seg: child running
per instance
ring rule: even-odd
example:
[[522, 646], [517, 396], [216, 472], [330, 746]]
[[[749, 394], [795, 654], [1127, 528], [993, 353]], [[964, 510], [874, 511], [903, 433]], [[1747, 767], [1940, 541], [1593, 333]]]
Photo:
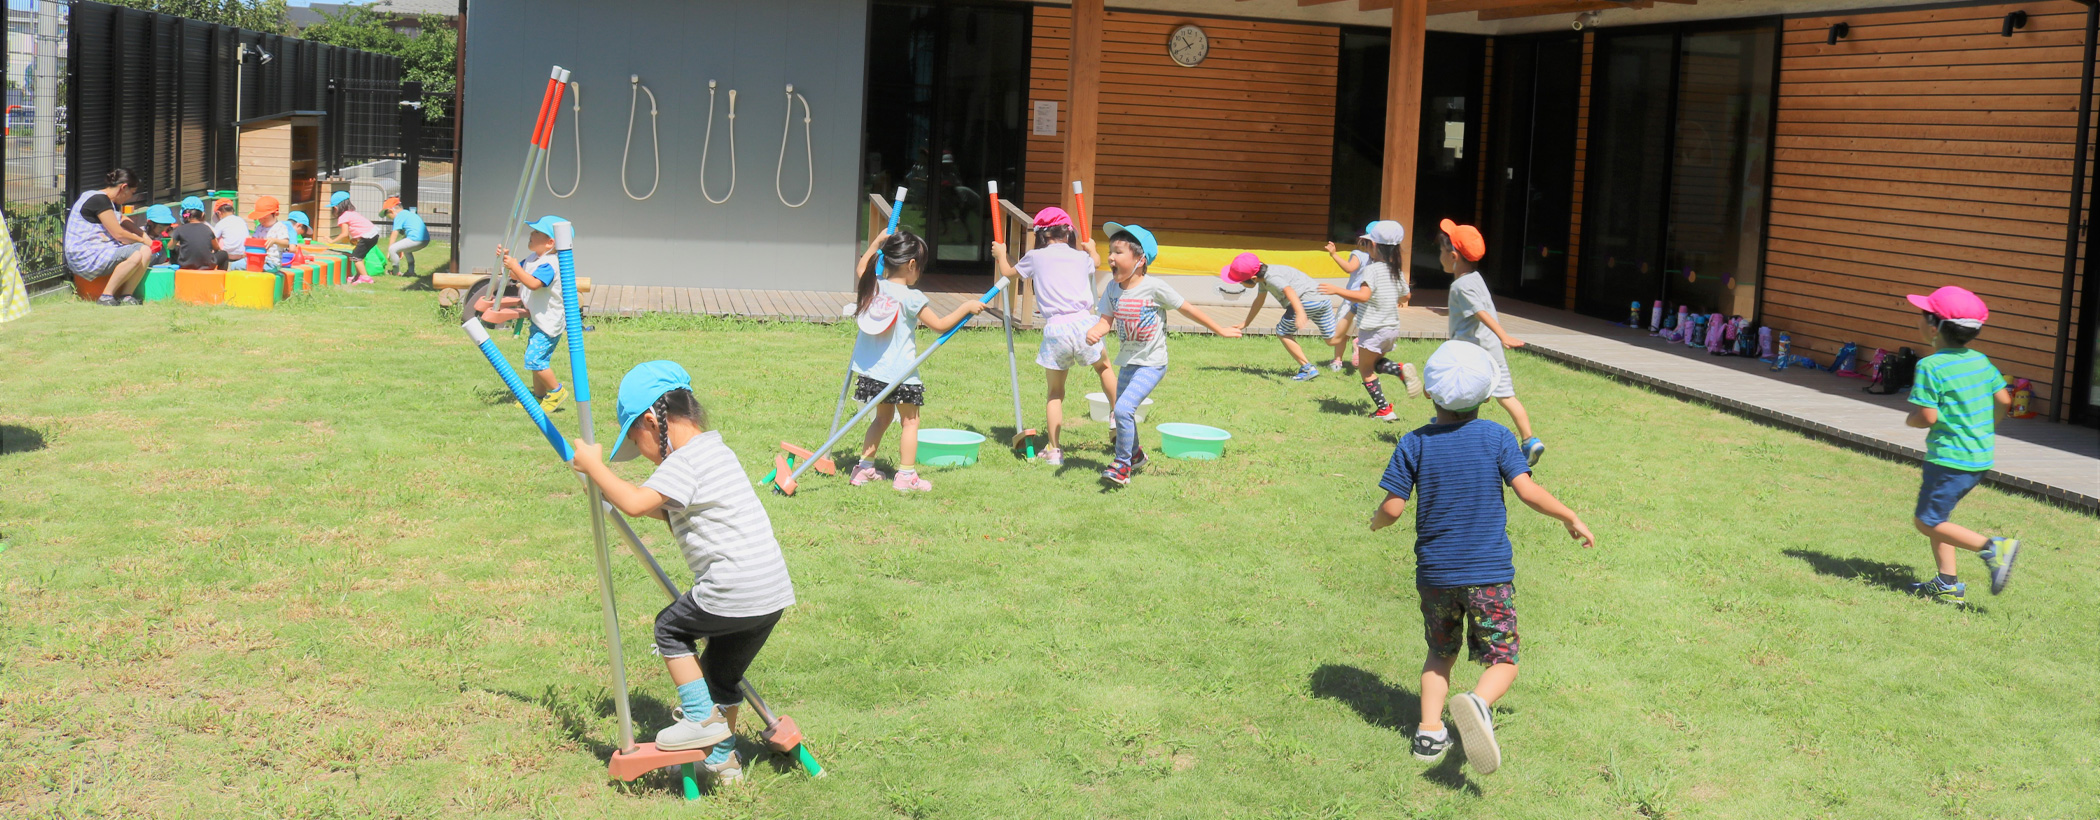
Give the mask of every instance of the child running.
[[1152, 233], [1140, 226], [1104, 223], [1104, 233], [1111, 238], [1110, 265], [1114, 280], [1104, 291], [1098, 303], [1099, 319], [1084, 338], [1089, 345], [1098, 343], [1113, 329], [1120, 334], [1118, 388], [1114, 404], [1115, 432], [1115, 461], [1102, 474], [1104, 480], [1119, 486], [1128, 485], [1134, 472], [1148, 461], [1139, 444], [1135, 413], [1164, 376], [1168, 365], [1162, 309], [1174, 309], [1220, 336], [1233, 339], [1241, 336], [1239, 329], [1221, 326], [1170, 286], [1147, 276], [1147, 269], [1158, 258], [1158, 245]]
[[1501, 761], [1490, 706], [1507, 692], [1517, 675], [1520, 640], [1514, 602], [1514, 565], [1502, 486], [1507, 484], [1529, 508], [1561, 521], [1569, 535], [1589, 549], [1595, 538], [1578, 516], [1532, 479], [1529, 466], [1506, 427], [1478, 418], [1478, 407], [1488, 398], [1496, 378], [1494, 363], [1482, 349], [1466, 341], [1446, 341], [1426, 362], [1427, 392], [1436, 407], [1436, 420], [1401, 437], [1379, 484], [1387, 493], [1371, 518], [1373, 532], [1395, 523], [1411, 498], [1420, 498], [1416, 515], [1416, 582], [1428, 650], [1421, 677], [1421, 717], [1412, 745], [1415, 758], [1429, 762], [1442, 754], [1453, 740], [1441, 721], [1460, 644], [1469, 648], [1469, 659], [1488, 665], [1472, 692], [1448, 697], [1468, 762], [1483, 775], [1497, 771]]
[[1220, 278], [1228, 283], [1256, 285], [1256, 292], [1244, 321], [1232, 327], [1241, 331], [1254, 320], [1271, 293], [1285, 311], [1274, 330], [1288, 353], [1299, 366], [1291, 379], [1298, 381], [1308, 381], [1320, 376], [1319, 368], [1311, 363], [1294, 337], [1301, 317], [1308, 318], [1320, 329], [1323, 339], [1333, 345], [1335, 361], [1339, 361], [1344, 349], [1336, 331], [1336, 312], [1328, 300], [1312, 298], [1318, 293], [1317, 285], [1310, 276], [1295, 268], [1262, 262], [1256, 253], [1247, 252], [1240, 254], [1220, 271]]
[[640, 487], [616, 475], [602, 458], [602, 446], [575, 441], [572, 466], [602, 489], [605, 500], [630, 517], [645, 516], [665, 520], [696, 577], [690, 590], [660, 611], [655, 620], [655, 644], [677, 689], [680, 706], [674, 709], [675, 722], [656, 733], [656, 747], [670, 752], [713, 746], [704, 764], [724, 783], [741, 779], [744, 761], [737, 752], [735, 733], [744, 676], [787, 607], [795, 603], [793, 586], [769, 519], [739, 461], [709, 424], [706, 410], [695, 399], [688, 373], [673, 361], [641, 363], [622, 378], [616, 403], [621, 432], [612, 452], [612, 461], [627, 461], [639, 454], [658, 466]]
[[[1390, 422], [1398, 418], [1397, 412], [1383, 393], [1380, 374], [1400, 376], [1408, 396], [1421, 396], [1422, 383], [1411, 363], [1394, 363], [1385, 356], [1397, 346], [1400, 332], [1398, 306], [1407, 290], [1406, 276], [1400, 264], [1400, 244], [1404, 238], [1404, 229], [1395, 221], [1385, 220], [1369, 224], [1365, 236], [1372, 244], [1371, 260], [1359, 268], [1361, 283], [1357, 288], [1345, 290], [1328, 283], [1318, 286], [1322, 294], [1337, 295], [1360, 305], [1356, 321], [1356, 364], [1363, 386], [1373, 403], [1371, 418]], [[1338, 334], [1329, 341], [1339, 350], [1343, 338]]]
[[1039, 307], [1045, 322], [1036, 362], [1047, 371], [1047, 447], [1041, 455], [1048, 465], [1063, 465], [1061, 445], [1062, 406], [1069, 369], [1082, 364], [1094, 368], [1108, 402], [1113, 406], [1117, 395], [1102, 343], [1086, 341], [1087, 332], [1099, 319], [1093, 312], [1092, 276], [1101, 263], [1092, 238], [1077, 242], [1077, 232], [1067, 211], [1053, 205], [1038, 212], [1033, 223], [1037, 245], [1014, 266], [1008, 263], [1004, 245], [996, 242], [991, 245], [1001, 276], [1035, 281]]
[[[1346, 257], [1338, 255], [1338, 248], [1332, 241], [1326, 243], [1325, 250], [1338, 267], [1348, 276], [1347, 290], [1358, 290], [1362, 284], [1362, 269], [1370, 260], [1369, 250], [1372, 246], [1367, 236], [1360, 235], [1355, 242], [1355, 248]], [[1338, 324], [1338, 328], [1330, 342], [1336, 345], [1337, 355], [1328, 364], [1329, 369], [1338, 372], [1353, 364], [1354, 356], [1342, 354], [1340, 345], [1352, 336], [1356, 316], [1361, 306], [1357, 303], [1344, 301], [1346, 308]], [[1366, 235], [1372, 229], [1368, 224], [1365, 229]], [[1348, 343], [1353, 347], [1353, 341]]]
[[[984, 301], [968, 300], [944, 317], [927, 308], [929, 298], [911, 286], [918, 281], [924, 261], [930, 258], [930, 248], [923, 238], [905, 229], [894, 235], [884, 233], [871, 242], [858, 264], [856, 314], [859, 330], [852, 356], [852, 372], [857, 376], [854, 398], [862, 403], [874, 400], [893, 384], [898, 386], [879, 405], [864, 437], [860, 459], [849, 480], [854, 487], [885, 478], [872, 461], [894, 415], [901, 420], [900, 459], [892, 487], [901, 492], [928, 491], [933, 485], [916, 473], [915, 464], [921, 407], [924, 403], [924, 386], [914, 365], [918, 357], [914, 334], [921, 325], [943, 333], [987, 307]], [[875, 277], [874, 260], [881, 253], [887, 276], [879, 280]]]
[[2003, 377], [1984, 354], [1966, 347], [1980, 332], [1989, 315], [1986, 304], [1975, 294], [1960, 287], [1937, 288], [1930, 296], [1906, 295], [1907, 301], [1923, 312], [1921, 329], [1924, 340], [1937, 346], [1939, 351], [1918, 361], [1909, 401], [1918, 406], [1905, 420], [1911, 428], [1928, 428], [1923, 478], [1914, 513], [1915, 528], [1929, 539], [1937, 566], [1938, 577], [1913, 585], [1913, 590], [1942, 604], [1965, 606], [1965, 585], [1957, 580], [1957, 548], [1977, 552], [1989, 573], [1991, 594], [2003, 592], [2022, 544], [2016, 539], [1984, 536], [1949, 520], [1956, 504], [1981, 481], [1994, 462], [1996, 419], [2012, 405]]
[[334, 212], [338, 228], [335, 236], [328, 241], [334, 245], [353, 239], [355, 243], [349, 257], [352, 268], [357, 274], [348, 284], [368, 284], [375, 281], [364, 268], [364, 259], [378, 242], [378, 229], [372, 221], [356, 211], [348, 191], [338, 191], [330, 197], [330, 205]]
[[1441, 265], [1455, 276], [1448, 295], [1448, 335], [1450, 339], [1472, 341], [1489, 353], [1495, 365], [1496, 380], [1491, 394], [1511, 417], [1528, 464], [1536, 465], [1547, 448], [1534, 434], [1527, 412], [1515, 395], [1512, 378], [1503, 348], [1522, 348], [1525, 343], [1505, 332], [1499, 322], [1492, 296], [1478, 266], [1486, 251], [1484, 238], [1477, 228], [1445, 219], [1440, 222]]
[[559, 411], [568, 392], [551, 371], [551, 357], [566, 328], [565, 302], [560, 291], [558, 262], [553, 253], [553, 226], [565, 220], [557, 216], [547, 215], [527, 226], [532, 230], [527, 239], [530, 255], [521, 261], [513, 259], [509, 250], [499, 245], [497, 251], [511, 278], [529, 291], [523, 302], [530, 318], [528, 339], [522, 364], [532, 377], [532, 390], [543, 412], [550, 415]]

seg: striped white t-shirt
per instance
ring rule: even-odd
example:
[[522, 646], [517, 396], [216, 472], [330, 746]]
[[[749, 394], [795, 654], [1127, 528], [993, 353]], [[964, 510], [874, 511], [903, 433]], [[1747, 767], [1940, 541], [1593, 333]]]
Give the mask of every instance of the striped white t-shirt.
[[792, 585], [768, 516], [734, 453], [722, 441], [719, 432], [711, 431], [696, 436], [672, 453], [642, 485], [665, 496], [666, 519], [696, 579], [691, 592], [694, 600], [706, 612], [725, 617], [748, 617], [772, 613], [795, 603]]
[[1399, 326], [1398, 300], [1403, 291], [1403, 284], [1392, 279], [1389, 267], [1384, 262], [1373, 261], [1359, 269], [1372, 292], [1369, 302], [1360, 304], [1357, 316], [1357, 325], [1360, 331], [1391, 328]]

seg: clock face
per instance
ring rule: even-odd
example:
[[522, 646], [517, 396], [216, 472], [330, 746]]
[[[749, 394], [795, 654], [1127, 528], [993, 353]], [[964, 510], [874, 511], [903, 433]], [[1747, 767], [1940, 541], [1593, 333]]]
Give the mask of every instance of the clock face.
[[1198, 65], [1206, 58], [1209, 45], [1207, 36], [1202, 29], [1194, 25], [1183, 25], [1176, 29], [1169, 38], [1168, 51], [1170, 58], [1180, 65], [1190, 67]]

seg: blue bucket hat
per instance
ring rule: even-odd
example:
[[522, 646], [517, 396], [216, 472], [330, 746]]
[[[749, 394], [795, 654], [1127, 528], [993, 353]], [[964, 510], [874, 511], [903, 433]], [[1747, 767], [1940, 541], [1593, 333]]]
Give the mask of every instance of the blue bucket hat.
[[311, 229], [311, 223], [309, 218], [303, 211], [294, 211], [286, 216], [287, 220]]
[[554, 225], [561, 222], [567, 222], [565, 218], [550, 214], [543, 216], [538, 220], [527, 224], [528, 228], [552, 238], [554, 231]]
[[629, 438], [634, 423], [645, 413], [651, 410], [657, 399], [673, 389], [691, 389], [692, 383], [688, 373], [677, 363], [665, 360], [656, 360], [637, 365], [622, 378], [617, 397], [616, 408], [620, 434], [611, 452], [610, 461], [628, 461], [640, 454], [638, 448]]
[[1155, 262], [1158, 256], [1158, 243], [1150, 231], [1136, 224], [1125, 225], [1113, 222], [1105, 222], [1102, 230], [1112, 241], [1118, 233], [1128, 233], [1137, 239], [1142, 249], [1144, 260], [1147, 265]]
[[165, 204], [155, 204], [148, 208], [146, 216], [150, 222], [161, 224], [175, 224], [176, 220], [171, 210]]
[[201, 212], [206, 210], [204, 202], [201, 198], [194, 196], [190, 196], [185, 198], [181, 201], [179, 206], [180, 210], [187, 211], [193, 210]]
[[347, 191], [338, 191], [331, 195], [329, 202], [331, 208], [339, 207], [351, 200], [351, 194]]

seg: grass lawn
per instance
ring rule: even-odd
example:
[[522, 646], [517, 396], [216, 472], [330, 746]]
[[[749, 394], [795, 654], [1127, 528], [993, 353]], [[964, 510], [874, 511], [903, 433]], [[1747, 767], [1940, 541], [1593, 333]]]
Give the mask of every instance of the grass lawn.
[[[165, 304], [115, 310], [46, 298], [0, 337], [0, 815], [195, 818], [461, 817], [1100, 818], [2090, 817], [2100, 813], [2096, 518], [1986, 486], [1963, 503], [1958, 520], [2029, 539], [2012, 588], [1993, 599], [1976, 562], [1962, 564], [1976, 609], [1935, 608], [1901, 591], [1930, 572], [1929, 550], [1909, 524], [1918, 470], [1519, 353], [1511, 364], [1550, 451], [1536, 476], [1589, 522], [1601, 544], [1587, 552], [1513, 500], [1524, 674], [1498, 709], [1505, 767], [1493, 776], [1408, 756], [1423, 645], [1412, 577], [1412, 522], [1368, 533], [1378, 476], [1405, 424], [1380, 425], [1347, 375], [1296, 384], [1274, 340], [1180, 337], [1150, 420], [1212, 423], [1236, 434], [1221, 462], [1156, 462], [1125, 490], [1099, 486], [1107, 424], [1077, 424], [1064, 470], [1015, 461], [989, 444], [980, 465], [928, 474], [937, 490], [916, 497], [811, 476], [797, 498], [765, 496], [800, 596], [751, 673], [776, 707], [798, 718], [833, 774], [818, 781], [760, 764], [745, 784], [687, 806], [667, 779], [610, 783], [603, 764], [616, 738], [582, 493], [432, 296], [391, 280], [258, 311]], [[754, 479], [781, 438], [811, 445], [825, 427], [851, 338], [846, 328], [650, 316], [598, 321], [589, 337], [602, 438], [620, 374], [644, 358], [679, 360]], [[1009, 435], [1011, 407], [1000, 334], [969, 330], [928, 365], [928, 425]], [[666, 722], [673, 689], [647, 647], [660, 594], [631, 559], [615, 559], [640, 738]], [[1039, 426], [1042, 374], [1022, 359], [1026, 408]], [[636, 525], [670, 567], [681, 564], [662, 527]], [[523, 341], [498, 336], [515, 363]]]

